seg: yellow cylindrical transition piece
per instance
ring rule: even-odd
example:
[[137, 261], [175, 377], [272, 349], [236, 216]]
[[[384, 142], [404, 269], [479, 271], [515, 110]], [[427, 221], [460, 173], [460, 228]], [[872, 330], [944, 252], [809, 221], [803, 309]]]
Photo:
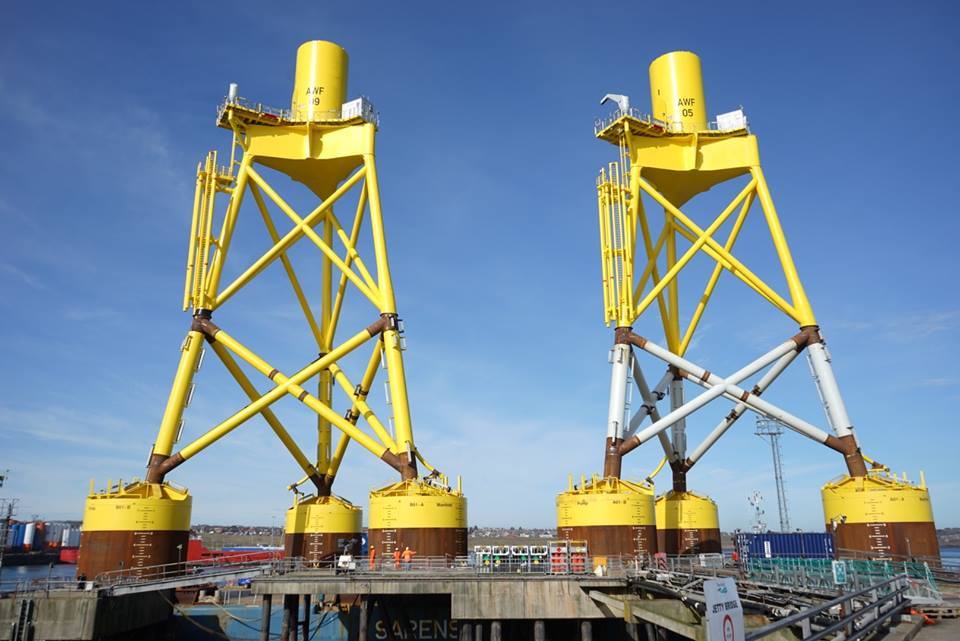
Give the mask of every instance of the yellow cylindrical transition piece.
[[420, 557], [431, 556], [465, 556], [467, 552], [467, 501], [461, 492], [438, 487], [417, 479], [409, 479], [370, 493], [370, 506], [368, 536], [370, 545], [376, 548], [381, 555], [408, 547]]
[[637, 484], [613, 477], [602, 478], [596, 477], [589, 482], [558, 495], [556, 501], [558, 539], [587, 541], [588, 554], [606, 556], [640, 556], [657, 553], [653, 487], [647, 484]]
[[680, 492], [672, 490], [656, 499], [656, 516], [658, 545], [659, 551], [669, 554], [689, 554], [721, 552], [721, 544], [717, 504], [712, 499], [690, 491]]
[[353, 554], [359, 554], [360, 550], [362, 523], [362, 509], [335, 495], [324, 497], [313, 497], [297, 502], [286, 513], [284, 545], [286, 557], [302, 557], [308, 562], [328, 561], [348, 548]]
[[649, 70], [652, 112], [653, 117], [667, 123], [669, 131], [678, 133], [707, 130], [707, 113], [704, 94], [700, 59], [696, 54], [686, 51], [677, 51], [665, 54], [655, 59], [650, 65]]
[[303, 43], [297, 50], [296, 72], [291, 104], [294, 120], [310, 122], [339, 119], [341, 115], [341, 107], [347, 96], [348, 62], [347, 52], [337, 44], [328, 41], [316, 40]]
[[828, 482], [821, 490], [826, 529], [834, 533], [836, 548], [863, 551], [875, 557], [899, 560], [911, 557], [939, 557], [940, 553], [928, 489], [922, 484], [918, 486], [886, 473], [872, 471], [865, 477], [853, 477], [846, 475], [835, 481]]
[[155, 575], [176, 573], [177, 569], [167, 568], [160, 570], [154, 567], [186, 561], [192, 500], [187, 490], [164, 483], [134, 482], [126, 485], [120, 484], [103, 492], [92, 492], [87, 498], [83, 517], [81, 540], [77, 573], [93, 581], [99, 574], [123, 569], [145, 578]]

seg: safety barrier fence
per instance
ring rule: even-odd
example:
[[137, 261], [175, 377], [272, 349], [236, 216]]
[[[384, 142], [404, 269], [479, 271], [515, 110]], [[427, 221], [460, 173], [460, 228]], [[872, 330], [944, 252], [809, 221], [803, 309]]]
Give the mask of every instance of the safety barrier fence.
[[[332, 574], [383, 575], [397, 575], [407, 573], [435, 575], [497, 575], [520, 574], [590, 575], [596, 573], [594, 559], [589, 557], [574, 562], [552, 563], [530, 559], [479, 560], [472, 556], [443, 557], [433, 556], [414, 556], [411, 560], [395, 562], [392, 557], [377, 557], [371, 566], [369, 557], [346, 557], [336, 556], [320, 561], [310, 561], [300, 557], [280, 558], [275, 554], [265, 557], [263, 552], [149, 566], [122, 568], [100, 574], [92, 580], [83, 577], [76, 579], [41, 579], [4, 582], [0, 587], [0, 592], [7, 593], [86, 589], [154, 583], [172, 580], [195, 579], [197, 583], [223, 581], [223, 576], [250, 569], [262, 569], [264, 575], [279, 575], [292, 572], [314, 571]], [[642, 565], [637, 560], [604, 557], [603, 573], [622, 576]]]
[[242, 569], [257, 566], [272, 566], [280, 557], [280, 552], [250, 552], [209, 558], [158, 565], [120, 568], [103, 573], [94, 578], [94, 583], [98, 585], [113, 585], [163, 580], [177, 577], [192, 576], [201, 577], [206, 574]]
[[[351, 557], [346, 561], [340, 556], [321, 561], [309, 561], [298, 557], [278, 560], [273, 566], [277, 573], [317, 570], [364, 575], [392, 575], [406, 573], [438, 575], [476, 575], [480, 576], [525, 574], [536, 575], [565, 575], [630, 577], [649, 570], [683, 574], [714, 575], [723, 567], [722, 555], [648, 556], [574, 556], [562, 559], [546, 556], [501, 557], [471, 554], [467, 556], [427, 557], [414, 556], [408, 561], [396, 560], [390, 555], [376, 557], [371, 564], [370, 557]], [[734, 570], [728, 568], [728, 574]]]
[[[799, 631], [799, 637], [805, 641], [817, 641], [829, 637], [834, 641], [854, 641], [871, 635], [881, 626], [898, 622], [900, 614], [911, 605], [907, 595], [910, 579], [905, 575], [900, 575], [845, 594], [814, 607], [783, 618], [766, 626], [748, 631], [745, 636], [746, 641], [762, 639], [780, 630], [791, 628]], [[841, 614], [837, 619], [832, 614], [838, 607]]]
[[634, 576], [642, 570], [655, 567], [670, 572], [693, 572], [700, 567], [698, 557], [667, 557], [656, 559], [651, 557], [587, 556], [561, 560], [530, 556], [518, 558], [483, 558], [475, 555], [461, 556], [415, 556], [408, 561], [395, 561], [391, 556], [375, 558], [372, 564], [368, 556], [349, 557], [333, 556], [323, 561], [310, 561], [300, 557], [279, 558], [279, 553], [252, 552], [243, 554], [149, 566], [128, 567], [102, 573], [94, 578], [80, 577], [73, 579], [56, 578], [7, 581], [0, 584], [0, 593], [22, 593], [44, 591], [90, 589], [105, 587], [134, 585], [195, 578], [197, 584], [208, 582], [224, 582], [224, 576], [250, 569], [261, 569], [263, 575], [278, 575], [291, 572], [318, 571], [332, 574], [347, 573], [362, 575], [395, 575], [407, 573], [434, 575], [496, 576], [515, 575], [592, 575], [620, 577]]
[[[751, 559], [741, 565], [744, 577], [755, 582], [816, 590], [836, 590], [832, 559], [781, 558], [777, 559]], [[914, 600], [941, 601], [941, 596], [933, 574], [926, 563], [859, 560], [844, 560], [846, 578], [845, 589], [856, 590], [865, 589], [877, 583], [900, 576], [907, 577], [907, 595]]]
[[[586, 557], [580, 559], [551, 562], [547, 557], [507, 558], [479, 558], [473, 555], [465, 556], [414, 556], [408, 560], [395, 560], [391, 555], [375, 557], [372, 561], [369, 557], [339, 557], [321, 561], [308, 561], [302, 558], [285, 558], [274, 566], [278, 573], [321, 570], [333, 573], [348, 573], [360, 575], [394, 575], [406, 573], [437, 575], [462, 575], [557, 574], [595, 574], [594, 558]], [[615, 562], [615, 568], [622, 576], [623, 568], [618, 558]]]
[[836, 551], [838, 558], [844, 559], [916, 563], [927, 565], [932, 576], [938, 581], [950, 583], [960, 583], [960, 560], [930, 556], [923, 556], [888, 554], [878, 559], [877, 554], [858, 550], [840, 548]]
[[36, 579], [0, 581], [0, 597], [16, 596], [29, 593], [47, 593], [59, 591], [83, 589], [87, 586], [87, 582], [61, 578], [36, 578]]

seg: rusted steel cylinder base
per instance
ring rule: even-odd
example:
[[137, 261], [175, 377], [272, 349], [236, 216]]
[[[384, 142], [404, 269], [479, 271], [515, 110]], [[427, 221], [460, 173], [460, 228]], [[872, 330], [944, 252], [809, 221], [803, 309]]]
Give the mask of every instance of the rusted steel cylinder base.
[[376, 547], [382, 559], [399, 548], [401, 552], [407, 547], [416, 553], [416, 557], [424, 557], [467, 556], [467, 528], [379, 528], [368, 530], [368, 545]]
[[[83, 518], [77, 574], [93, 581], [102, 573], [124, 570], [126, 575], [142, 578], [157, 578], [174, 575], [180, 570], [175, 564], [186, 560], [188, 544], [192, 501], [187, 490], [164, 483], [136, 482], [111, 484], [106, 491], [94, 492], [87, 496]], [[164, 568], [151, 567], [172, 564]]]
[[657, 542], [657, 533], [654, 525], [638, 526], [575, 526], [558, 528], [558, 538], [562, 540], [582, 540], [587, 542], [588, 553], [592, 556], [602, 556], [641, 557], [651, 555], [658, 551]]
[[657, 531], [657, 539], [659, 551], [671, 555], [682, 555], [706, 553], [718, 553], [722, 552], [720, 531], [717, 527], [708, 529], [666, 529]]
[[285, 533], [284, 540], [284, 557], [302, 557], [305, 562], [312, 564], [332, 560], [346, 549], [353, 555], [359, 555], [361, 550], [361, 532], [325, 533], [312, 532], [308, 533]]
[[658, 545], [659, 551], [671, 555], [679, 555], [721, 552], [721, 541], [716, 503], [708, 497], [689, 491], [681, 491], [672, 490], [656, 499], [656, 514]]
[[459, 490], [453, 490], [416, 479], [410, 479], [370, 493], [368, 541], [382, 555], [392, 554], [395, 549], [402, 551], [408, 547], [420, 558], [465, 556], [467, 552], [467, 500]]
[[921, 523], [905, 522], [880, 522], [876, 523], [846, 523], [838, 525], [834, 533], [835, 545], [836, 549], [861, 551], [871, 558], [882, 559], [903, 560], [913, 557], [933, 557], [939, 559], [940, 554], [935, 525], [931, 522]]
[[95, 580], [101, 573], [119, 570], [129, 571], [129, 576], [141, 578], [161, 578], [161, 574], [165, 576], [174, 576], [178, 571], [175, 565], [168, 568], [156, 568], [150, 567], [178, 563], [186, 560], [189, 536], [189, 531], [82, 531], [77, 566], [77, 577], [83, 576], [87, 580]]
[[861, 551], [865, 556], [876, 559], [904, 560], [908, 558], [918, 558], [937, 563], [940, 555], [929, 493], [922, 478], [920, 484], [914, 484], [883, 471], [873, 471], [865, 477], [845, 476], [827, 483], [821, 490], [826, 530], [835, 534], [835, 547], [841, 555]]
[[348, 501], [336, 496], [309, 497], [299, 501], [286, 512], [284, 546], [286, 557], [302, 557], [308, 563], [313, 564], [332, 561], [346, 550], [355, 555], [360, 554], [361, 540], [362, 510]]
[[649, 484], [635, 484], [616, 477], [594, 477], [588, 481], [583, 480], [580, 485], [558, 495], [556, 500], [558, 539], [587, 541], [587, 553], [593, 556], [613, 556], [628, 557], [645, 556], [657, 552], [653, 490]]

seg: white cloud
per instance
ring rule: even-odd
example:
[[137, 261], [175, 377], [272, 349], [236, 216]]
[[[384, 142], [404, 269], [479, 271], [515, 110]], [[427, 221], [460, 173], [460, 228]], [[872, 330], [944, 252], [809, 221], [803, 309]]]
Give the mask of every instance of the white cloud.
[[9, 274], [30, 287], [37, 290], [42, 290], [46, 289], [45, 285], [37, 278], [28, 272], [12, 264], [4, 262], [0, 264], [0, 271]]

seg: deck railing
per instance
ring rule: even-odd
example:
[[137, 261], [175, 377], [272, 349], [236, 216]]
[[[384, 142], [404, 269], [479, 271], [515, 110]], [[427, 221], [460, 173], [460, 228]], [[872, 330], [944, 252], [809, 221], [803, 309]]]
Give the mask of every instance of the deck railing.
[[[883, 625], [899, 621], [899, 616], [910, 604], [906, 597], [908, 589], [908, 576], [902, 575], [863, 588], [822, 603], [814, 607], [783, 618], [766, 626], [748, 631], [745, 636], [746, 641], [757, 641], [785, 628], [797, 628], [803, 641], [818, 641], [832, 635], [837, 639], [852, 641], [866, 637]], [[839, 606], [842, 614], [839, 619], [813, 629], [816, 622]]]

